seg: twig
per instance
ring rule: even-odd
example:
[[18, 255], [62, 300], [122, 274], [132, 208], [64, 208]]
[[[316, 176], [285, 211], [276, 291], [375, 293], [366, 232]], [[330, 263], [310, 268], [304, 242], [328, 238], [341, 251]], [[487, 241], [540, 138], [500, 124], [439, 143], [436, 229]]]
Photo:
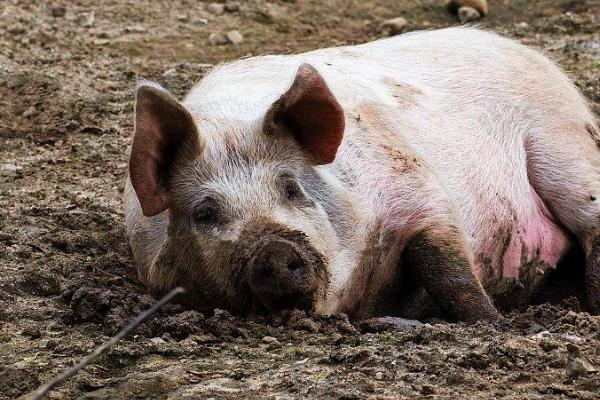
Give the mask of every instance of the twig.
[[179, 294], [186, 292], [182, 287], [177, 287], [169, 292], [149, 309], [140, 315], [133, 321], [122, 329], [114, 336], [109, 340], [98, 347], [91, 353], [82, 359], [76, 364], [68, 369], [45, 384], [39, 387], [31, 399], [36, 400], [42, 399], [47, 393], [55, 387], [71, 377], [77, 372], [99, 356], [151, 316], [163, 306]]

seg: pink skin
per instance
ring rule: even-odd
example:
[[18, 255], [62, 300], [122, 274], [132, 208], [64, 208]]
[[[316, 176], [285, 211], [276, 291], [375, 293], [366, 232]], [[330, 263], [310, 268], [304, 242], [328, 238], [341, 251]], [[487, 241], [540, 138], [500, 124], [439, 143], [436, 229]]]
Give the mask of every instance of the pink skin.
[[[516, 279], [523, 264], [536, 259], [546, 264], [548, 268], [553, 268], [572, 245], [572, 240], [565, 229], [559, 224], [533, 188], [529, 187], [530, 205], [529, 210], [516, 218], [517, 222], [512, 227], [512, 236], [503, 258], [499, 262], [503, 269], [503, 277]], [[387, 193], [389, 201], [379, 212], [384, 216], [382, 229], [397, 232], [397, 239], [401, 242], [423, 227], [428, 226], [428, 222], [434, 220], [441, 215], [444, 205], [438, 197], [427, 194], [427, 185], [423, 185], [418, 190], [414, 190], [410, 173], [396, 179], [403, 181], [403, 185], [398, 185], [398, 181], [386, 179], [388, 172], [385, 167], [371, 165], [360, 186], [371, 188], [365, 193]], [[501, 254], [500, 248], [504, 244], [499, 240], [492, 243], [492, 248], [472, 248], [473, 254]], [[484, 280], [485, 267], [476, 263], [475, 270], [478, 278]], [[364, 161], [348, 153], [348, 158], [357, 165]], [[495, 226], [490, 226], [490, 232], [494, 230]], [[479, 212], [486, 212], [482, 208]]]
[[507, 278], [514, 278], [518, 277], [520, 268], [523, 263], [530, 261], [537, 256], [539, 260], [550, 266], [554, 267], [559, 260], [564, 255], [571, 245], [571, 241], [564, 229], [559, 226], [551, 213], [532, 188], [531, 192], [534, 197], [535, 208], [530, 215], [526, 216], [524, 221], [519, 224], [513, 232], [513, 236], [504, 256], [503, 263], [503, 276]]

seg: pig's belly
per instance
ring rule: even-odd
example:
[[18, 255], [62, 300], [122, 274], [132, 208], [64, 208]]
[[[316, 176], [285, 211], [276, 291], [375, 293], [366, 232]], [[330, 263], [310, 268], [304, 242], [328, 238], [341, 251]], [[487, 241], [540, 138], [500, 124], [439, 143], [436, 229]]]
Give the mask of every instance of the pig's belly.
[[525, 207], [512, 207], [510, 200], [504, 200], [505, 210], [511, 210], [511, 213], [499, 213], [504, 216], [498, 219], [498, 214], [492, 211], [482, 216], [480, 223], [489, 223], [490, 233], [474, 241], [474, 249], [476, 274], [489, 294], [498, 302], [509, 306], [524, 302], [539, 288], [548, 272], [556, 268], [557, 264], [573, 244], [569, 234], [557, 221], [532, 188], [530, 188], [529, 198], [521, 198], [518, 202], [525, 203]]

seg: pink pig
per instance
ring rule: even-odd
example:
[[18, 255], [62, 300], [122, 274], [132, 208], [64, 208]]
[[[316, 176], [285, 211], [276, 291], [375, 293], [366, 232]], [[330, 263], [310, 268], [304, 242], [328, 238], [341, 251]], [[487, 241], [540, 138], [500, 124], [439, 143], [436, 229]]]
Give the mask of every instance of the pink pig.
[[141, 279], [157, 295], [180, 284], [188, 289], [185, 304], [203, 310], [222, 307], [241, 314], [297, 307], [323, 314], [345, 312], [355, 317], [383, 315], [418, 318], [440, 311], [447, 318], [470, 321], [497, 317], [496, 305], [508, 298], [527, 301], [571, 248], [580, 247], [585, 255], [585, 294], [590, 311], [600, 313], [600, 132], [584, 100], [561, 70], [539, 53], [500, 36], [469, 28], [453, 28], [418, 32], [356, 46], [324, 49], [297, 55], [255, 57], [219, 66], [202, 79], [180, 103], [156, 83], [142, 81], [137, 88], [135, 126], [126, 196], [126, 226]]

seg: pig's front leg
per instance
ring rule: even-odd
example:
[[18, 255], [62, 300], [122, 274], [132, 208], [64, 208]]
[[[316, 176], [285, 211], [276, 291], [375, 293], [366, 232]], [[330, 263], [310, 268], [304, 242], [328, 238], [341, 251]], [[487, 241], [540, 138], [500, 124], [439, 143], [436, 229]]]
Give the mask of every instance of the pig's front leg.
[[473, 322], [480, 320], [487, 320], [496, 319], [499, 315], [474, 273], [462, 238], [458, 231], [450, 227], [425, 229], [414, 236], [405, 249], [405, 260], [417, 280], [425, 289], [439, 308], [451, 318], [462, 321]]

